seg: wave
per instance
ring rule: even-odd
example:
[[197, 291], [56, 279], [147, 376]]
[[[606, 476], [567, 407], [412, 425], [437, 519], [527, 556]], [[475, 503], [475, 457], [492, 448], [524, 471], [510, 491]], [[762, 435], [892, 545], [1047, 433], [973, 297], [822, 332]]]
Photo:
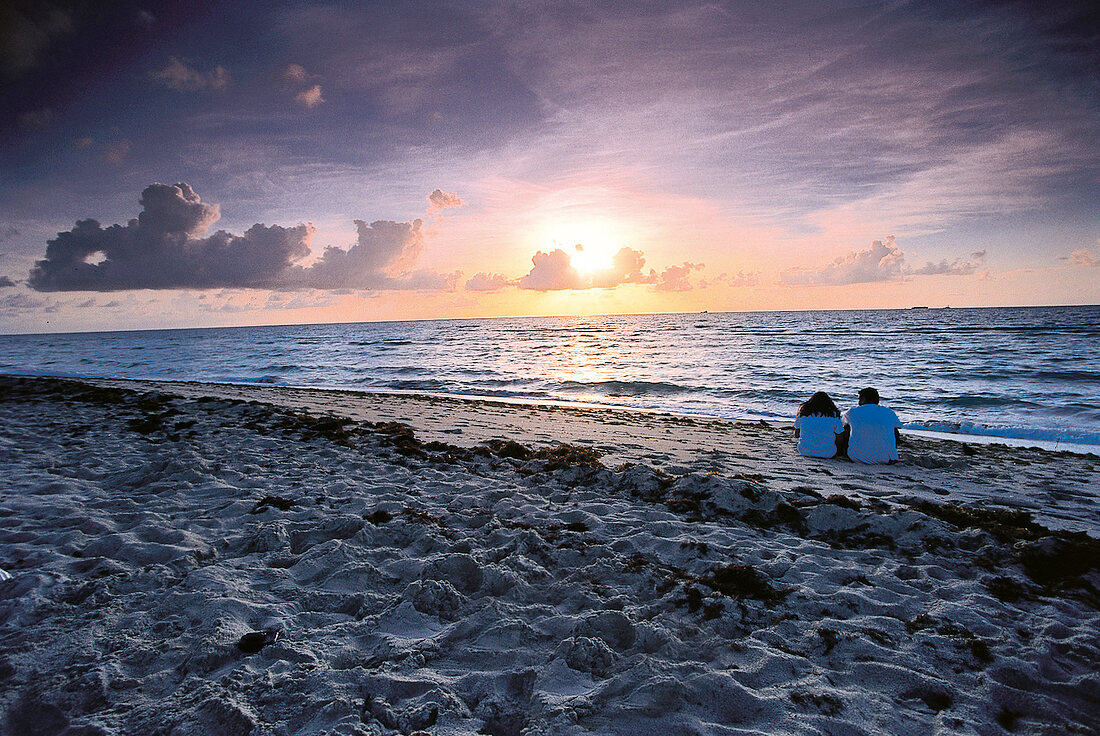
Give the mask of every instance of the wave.
[[666, 382], [607, 380], [590, 382], [574, 381], [564, 381], [558, 384], [558, 389], [564, 391], [572, 393], [581, 392], [592, 392], [613, 397], [629, 396], [633, 397], [648, 396], [665, 396], [692, 392], [691, 388], [677, 384]]
[[904, 425], [904, 429], [961, 435], [967, 435], [991, 438], [1007, 438], [1019, 440], [1033, 440], [1054, 443], [1062, 442], [1083, 445], [1100, 445], [1100, 433], [1092, 431], [1077, 431], [1064, 428], [1013, 426], [994, 427], [962, 422], [911, 422]]

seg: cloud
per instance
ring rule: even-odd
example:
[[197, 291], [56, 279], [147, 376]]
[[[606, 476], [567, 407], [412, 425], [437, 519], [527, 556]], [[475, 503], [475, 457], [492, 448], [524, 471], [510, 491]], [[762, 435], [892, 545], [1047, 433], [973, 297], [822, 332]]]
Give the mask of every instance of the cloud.
[[303, 66], [294, 63], [286, 65], [281, 75], [284, 81], [291, 83], [304, 83], [309, 79], [309, 75]]
[[180, 91], [201, 91], [205, 90], [224, 91], [230, 85], [230, 73], [221, 66], [216, 66], [214, 70], [204, 73], [187, 65], [186, 61], [172, 56], [169, 62], [163, 69], [151, 73], [152, 77], [168, 87]]
[[457, 193], [447, 193], [437, 188], [428, 196], [429, 202], [429, 213], [435, 215], [448, 208], [458, 208], [463, 206], [463, 201]]
[[131, 143], [127, 140], [122, 140], [109, 145], [103, 154], [103, 160], [112, 165], [118, 166], [122, 164], [128, 155], [131, 148]]
[[693, 287], [689, 278], [693, 270], [702, 270], [705, 265], [686, 262], [679, 266], [673, 265], [664, 269], [656, 282], [655, 288], [659, 291], [690, 291]]
[[27, 284], [37, 291], [110, 291], [132, 289], [229, 288], [312, 289], [454, 289], [459, 275], [412, 269], [423, 248], [422, 222], [356, 221], [358, 241], [346, 250], [328, 246], [317, 261], [308, 267], [294, 264], [308, 255], [313, 226], [303, 224], [289, 228], [256, 224], [239, 236], [220, 230], [206, 237], [207, 230], [220, 218], [219, 206], [203, 202], [186, 182], [174, 185], [152, 184], [142, 192], [142, 212], [125, 226], [115, 224], [105, 229], [93, 219], [78, 221], [74, 228], [47, 242], [46, 258], [35, 263]]
[[307, 108], [311, 109], [319, 105], [325, 101], [322, 92], [322, 87], [318, 84], [310, 87], [300, 92], [295, 96], [295, 100]]
[[308, 268], [293, 266], [284, 276], [284, 286], [295, 288], [333, 289], [430, 290], [454, 290], [459, 274], [441, 274], [425, 270], [410, 270], [423, 248], [422, 220], [418, 219], [411, 222], [375, 221], [370, 223], [355, 219], [358, 234], [357, 242], [346, 250], [334, 247], [326, 247], [320, 260]]
[[925, 266], [909, 271], [914, 275], [969, 275], [974, 273], [982, 266], [987, 251], [983, 250], [972, 254], [966, 259], [957, 259], [949, 263], [945, 258], [938, 263], [926, 262]]
[[1062, 260], [1068, 260], [1072, 265], [1087, 268], [1100, 267], [1100, 255], [1088, 249], [1079, 249], [1074, 251], [1068, 256], [1062, 257]]
[[73, 140], [73, 145], [74, 149], [79, 150], [87, 148], [93, 144], [94, 140], [90, 137], [81, 137]]
[[792, 285], [846, 285], [864, 283], [900, 281], [909, 276], [940, 275], [972, 275], [983, 266], [986, 250], [975, 252], [965, 259], [960, 258], [950, 262], [945, 259], [938, 263], [926, 262], [924, 266], [913, 268], [906, 262], [904, 252], [898, 247], [894, 236], [888, 236], [884, 241], [874, 240], [870, 249], [848, 254], [823, 267], [817, 269], [797, 268], [786, 270], [780, 276], [781, 283]]
[[0, 288], [13, 287], [16, 283], [6, 276], [0, 276]]
[[0, 298], [0, 313], [23, 312], [36, 312], [55, 313], [59, 311], [59, 305], [56, 301], [41, 299], [25, 293], [17, 293]]
[[547, 253], [540, 250], [532, 257], [533, 267], [528, 274], [520, 278], [517, 284], [519, 288], [532, 290], [545, 291], [587, 288], [584, 277], [572, 264], [569, 255], [563, 250], [559, 248]]
[[783, 272], [780, 277], [782, 282], [791, 285], [851, 284], [901, 280], [905, 272], [904, 254], [896, 245], [894, 236], [888, 236], [885, 241], [875, 240], [869, 250], [850, 253], [819, 269], [794, 268]]
[[470, 291], [497, 291], [515, 283], [500, 274], [493, 274], [478, 272], [466, 282], [465, 288]]
[[[651, 269], [647, 274], [642, 271], [646, 261], [642, 252], [624, 246], [613, 256], [610, 267], [587, 274], [580, 272], [572, 263], [570, 255], [560, 248], [546, 253], [539, 251], [532, 257], [533, 269], [515, 283], [519, 288], [539, 291], [572, 290], [595, 288], [612, 288], [626, 283], [649, 284], [656, 283], [659, 276]], [[583, 251], [583, 246], [577, 243], [576, 250]]]
[[735, 274], [731, 274], [723, 273], [713, 279], [715, 282], [722, 283], [732, 287], [742, 287], [755, 286], [759, 284], [759, 272], [744, 273], [743, 271], [739, 271]]
[[13, 76], [29, 70], [38, 64], [42, 54], [55, 38], [73, 31], [73, 23], [69, 15], [49, 2], [14, 4], [4, 3], [0, 12], [0, 69], [6, 74]]
[[19, 116], [19, 123], [21, 128], [27, 131], [33, 131], [42, 130], [46, 128], [54, 117], [53, 109], [49, 108], [36, 109], [24, 113]]

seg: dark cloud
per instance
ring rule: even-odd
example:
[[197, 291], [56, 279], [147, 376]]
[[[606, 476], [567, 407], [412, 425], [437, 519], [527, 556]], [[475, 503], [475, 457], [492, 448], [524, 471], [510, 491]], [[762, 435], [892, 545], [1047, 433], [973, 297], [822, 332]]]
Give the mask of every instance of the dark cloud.
[[224, 91], [230, 85], [230, 73], [224, 68], [217, 65], [212, 71], [202, 72], [188, 65], [186, 60], [173, 57], [165, 67], [151, 73], [152, 77], [166, 86], [179, 91], [201, 91], [205, 90]]
[[911, 267], [906, 261], [904, 252], [898, 247], [894, 236], [888, 236], [884, 241], [874, 240], [870, 249], [852, 252], [819, 269], [796, 268], [785, 271], [780, 276], [781, 282], [790, 285], [843, 285], [863, 283], [901, 281], [912, 275], [970, 275], [982, 267], [986, 251], [973, 252], [968, 258], [962, 258], [949, 262], [945, 259], [938, 263], [929, 262], [918, 268]]
[[0, 2], [0, 69], [7, 75], [14, 76], [27, 71], [36, 66], [53, 40], [73, 32], [73, 22], [69, 13], [52, 2], [20, 3]]
[[497, 291], [515, 283], [504, 276], [500, 274], [493, 274], [478, 272], [465, 283], [465, 289], [472, 291]]
[[33, 131], [45, 129], [54, 117], [53, 109], [49, 108], [42, 108], [25, 112], [19, 116], [19, 124], [22, 129], [26, 131]]
[[6, 276], [0, 276], [0, 288], [11, 287], [15, 286], [15, 282]]
[[113, 225], [104, 229], [96, 220], [79, 220], [74, 228], [47, 242], [46, 259], [36, 262], [27, 284], [39, 291], [108, 291], [134, 289], [222, 288], [325, 289], [453, 289], [459, 275], [412, 269], [423, 247], [422, 222], [356, 221], [358, 241], [347, 250], [327, 247], [318, 261], [307, 268], [293, 263], [308, 255], [313, 228], [305, 224], [289, 228], [256, 224], [240, 236], [223, 231], [204, 236], [220, 215], [218, 206], [203, 202], [188, 184], [182, 183], [172, 186], [153, 183], [141, 194], [142, 213], [126, 225]]

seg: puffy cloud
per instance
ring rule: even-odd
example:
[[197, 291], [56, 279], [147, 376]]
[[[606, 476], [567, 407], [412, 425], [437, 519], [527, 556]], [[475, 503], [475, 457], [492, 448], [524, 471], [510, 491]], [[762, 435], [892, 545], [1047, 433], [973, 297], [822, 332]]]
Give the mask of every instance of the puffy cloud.
[[95, 141], [90, 137], [82, 137], [73, 140], [73, 145], [74, 149], [81, 150], [90, 147]]
[[35, 290], [46, 291], [207, 288], [338, 289], [453, 289], [459, 275], [412, 269], [423, 247], [422, 222], [356, 221], [358, 241], [348, 249], [326, 247], [319, 260], [307, 268], [293, 263], [308, 255], [313, 226], [303, 224], [289, 228], [256, 224], [240, 236], [223, 231], [204, 236], [220, 215], [218, 206], [206, 203], [184, 182], [173, 186], [154, 183], [145, 189], [141, 198], [142, 212], [125, 226], [113, 225], [104, 229], [96, 220], [79, 220], [74, 228], [47, 242], [46, 258], [35, 263], [27, 283]]
[[642, 252], [628, 247], [622, 247], [612, 258], [611, 268], [593, 273], [591, 287], [596, 288], [612, 288], [624, 283], [654, 283], [657, 277], [654, 271], [650, 270], [648, 274], [641, 272], [646, 262]]
[[984, 266], [985, 250], [972, 253], [969, 257], [956, 259], [950, 262], [944, 259], [937, 263], [929, 261], [916, 269], [906, 262], [904, 252], [898, 247], [894, 236], [889, 236], [883, 241], [875, 240], [869, 250], [850, 253], [819, 269], [794, 268], [783, 272], [780, 277], [781, 282], [790, 285], [843, 285], [876, 282], [900, 281], [909, 276], [942, 275], [972, 275]]
[[464, 203], [457, 193], [447, 193], [437, 188], [428, 196], [429, 202], [429, 213], [434, 215], [439, 213], [448, 208], [457, 208], [462, 207]]
[[0, 276], [0, 288], [11, 287], [15, 286], [15, 283], [9, 277], [5, 276]]
[[927, 262], [924, 266], [910, 271], [914, 275], [969, 275], [974, 273], [983, 266], [986, 250], [973, 253], [968, 259], [957, 259], [949, 263], [945, 258], [938, 263]]
[[465, 289], [472, 291], [496, 291], [504, 288], [514, 283], [501, 274], [493, 274], [478, 272], [465, 283]]
[[1062, 259], [1067, 260], [1073, 265], [1087, 268], [1100, 267], [1100, 255], [1088, 249], [1079, 249], [1074, 251], [1068, 256]]
[[169, 62], [163, 69], [152, 72], [151, 76], [169, 88], [181, 91], [202, 91], [208, 89], [216, 91], [223, 91], [228, 88], [230, 81], [229, 71], [218, 65], [213, 71], [203, 73], [188, 65], [186, 61], [172, 56]]
[[[612, 288], [627, 283], [650, 284], [657, 282], [658, 276], [652, 269], [646, 274], [642, 270], [646, 262], [642, 252], [624, 246], [612, 258], [611, 266], [585, 275], [575, 267], [569, 254], [559, 248], [547, 253], [539, 251], [532, 257], [533, 269], [515, 283], [522, 289], [545, 291], [573, 289]], [[579, 243], [575, 247], [578, 252], [583, 251], [583, 246]]]
[[539, 250], [532, 258], [533, 267], [528, 274], [520, 278], [517, 284], [521, 289], [544, 291], [588, 288], [588, 284], [580, 272], [573, 266], [569, 254], [559, 248], [547, 253]]
[[793, 285], [850, 284], [900, 280], [905, 274], [904, 254], [896, 245], [894, 236], [888, 236], [884, 241], [875, 240], [869, 250], [850, 253], [819, 269], [810, 269], [798, 268], [786, 271], [781, 274], [781, 282]]
[[294, 63], [286, 65], [282, 73], [283, 80], [289, 83], [304, 83], [309, 79], [309, 75], [303, 66]]
[[322, 95], [322, 88], [318, 83], [306, 89], [301, 91], [295, 96], [295, 100], [306, 108], [311, 109], [319, 105], [325, 101]]
[[320, 260], [308, 268], [292, 267], [286, 275], [286, 284], [298, 288], [333, 289], [347, 288], [368, 289], [380, 289], [453, 290], [459, 274], [441, 274], [424, 270], [410, 270], [423, 248], [422, 220], [418, 219], [411, 222], [375, 221], [370, 223], [355, 219], [358, 232], [357, 243], [345, 250], [331, 246], [325, 249]]
[[655, 288], [660, 291], [687, 291], [693, 288], [690, 282], [690, 276], [693, 270], [702, 270], [705, 265], [686, 262], [679, 266], [673, 265], [664, 269], [656, 282]]

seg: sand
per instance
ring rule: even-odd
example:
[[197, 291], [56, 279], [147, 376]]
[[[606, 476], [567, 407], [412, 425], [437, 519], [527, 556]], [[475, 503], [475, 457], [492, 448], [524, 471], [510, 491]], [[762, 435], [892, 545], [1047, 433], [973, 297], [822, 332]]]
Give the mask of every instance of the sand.
[[[256, 387], [0, 378], [0, 566], [12, 576], [0, 582], [0, 729], [6, 734], [405, 734], [422, 728], [433, 734], [1050, 734], [1095, 733], [1100, 719], [1100, 457], [909, 438], [897, 466], [872, 467], [797, 456], [790, 427], [593, 408], [544, 407], [445, 398]], [[277, 641], [250, 655], [237, 649], [240, 636], [260, 629], [280, 632]]]

